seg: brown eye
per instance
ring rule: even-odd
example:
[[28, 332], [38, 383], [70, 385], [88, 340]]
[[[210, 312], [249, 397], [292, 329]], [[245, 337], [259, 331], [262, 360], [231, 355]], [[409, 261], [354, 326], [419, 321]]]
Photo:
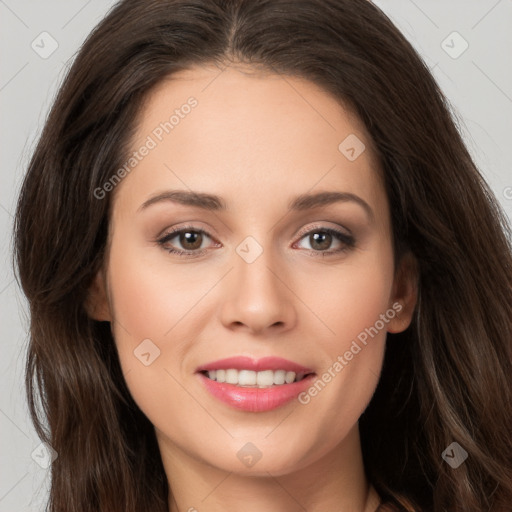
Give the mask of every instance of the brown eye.
[[174, 230], [167, 234], [157, 241], [164, 249], [171, 253], [183, 255], [197, 256], [203, 254], [202, 245], [206, 238], [211, 238], [205, 231], [198, 229], [185, 227], [185, 228]]
[[318, 250], [327, 250], [330, 246], [332, 244], [333, 238], [331, 234], [323, 232], [318, 232], [309, 235], [309, 239], [310, 245], [313, 249]]
[[200, 248], [202, 244], [203, 237], [202, 233], [198, 232], [190, 231], [184, 231], [178, 235], [180, 243], [185, 250], [195, 250]]
[[[355, 245], [355, 240], [353, 236], [331, 228], [314, 228], [303, 234], [301, 240], [307, 240], [310, 247], [305, 247], [314, 253], [318, 253], [324, 255], [336, 254], [347, 250]], [[333, 243], [338, 243], [338, 248], [330, 249]]]

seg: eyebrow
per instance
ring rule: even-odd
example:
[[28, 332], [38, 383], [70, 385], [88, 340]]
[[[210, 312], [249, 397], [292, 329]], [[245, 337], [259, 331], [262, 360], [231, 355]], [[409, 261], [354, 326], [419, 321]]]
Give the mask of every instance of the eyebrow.
[[[157, 203], [164, 202], [172, 202], [188, 206], [198, 207], [205, 210], [216, 211], [227, 211], [227, 206], [224, 200], [220, 197], [215, 195], [199, 192], [176, 190], [170, 190], [153, 196], [148, 199], [139, 207], [138, 211], [144, 210]], [[289, 203], [288, 208], [291, 211], [302, 211], [338, 203], [354, 202], [363, 208], [369, 219], [373, 221], [375, 217], [372, 209], [367, 202], [360, 197], [354, 194], [346, 192], [329, 191], [327, 192], [307, 193], [297, 196]]]

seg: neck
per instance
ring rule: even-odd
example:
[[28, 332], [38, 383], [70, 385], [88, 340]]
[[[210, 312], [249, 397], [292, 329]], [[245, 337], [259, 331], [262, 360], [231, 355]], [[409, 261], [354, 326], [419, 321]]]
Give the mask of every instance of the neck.
[[280, 474], [265, 470], [265, 474], [256, 476], [240, 474], [215, 467], [182, 451], [169, 441], [159, 437], [163, 463], [170, 485], [170, 512], [224, 512], [228, 510], [250, 512], [281, 512], [285, 510], [316, 512], [334, 510], [344, 512], [375, 512], [380, 502], [379, 496], [369, 483], [364, 472], [357, 424], [340, 444], [307, 466], [298, 468], [294, 471]]

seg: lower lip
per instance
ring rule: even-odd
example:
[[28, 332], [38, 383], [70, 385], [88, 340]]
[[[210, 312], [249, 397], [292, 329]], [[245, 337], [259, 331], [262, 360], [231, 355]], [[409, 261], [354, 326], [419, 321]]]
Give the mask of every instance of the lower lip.
[[272, 410], [282, 406], [293, 400], [310, 385], [311, 381], [315, 376], [314, 374], [309, 375], [300, 381], [288, 384], [278, 385], [266, 388], [248, 387], [242, 387], [234, 384], [222, 383], [212, 380], [201, 373], [199, 375], [208, 391], [215, 397], [225, 403], [238, 409], [251, 412], [263, 412]]

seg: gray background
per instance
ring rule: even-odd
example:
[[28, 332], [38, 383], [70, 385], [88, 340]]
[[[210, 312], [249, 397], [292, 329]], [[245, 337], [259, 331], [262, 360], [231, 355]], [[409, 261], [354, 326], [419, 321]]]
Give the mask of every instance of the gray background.
[[[1, 153], [0, 192], [0, 306], [1, 344], [0, 375], [1, 383], [0, 406], [1, 453], [0, 466], [0, 512], [27, 511], [42, 511], [49, 481], [49, 469], [43, 468], [46, 456], [29, 422], [23, 387], [23, 375], [28, 321], [26, 303], [14, 280], [11, 265], [11, 240], [12, 216], [21, 179], [50, 105], [65, 70], [87, 34], [113, 4], [113, 0], [0, 0], [0, 49], [1, 53], [0, 100], [1, 115], [0, 126]], [[467, 144], [474, 158], [508, 215], [512, 219], [512, 69], [511, 65], [512, 29], [512, 0], [376, 0], [376, 4], [386, 12], [423, 56], [450, 101]], [[59, 44], [50, 56], [43, 55], [52, 49], [52, 45]]]

